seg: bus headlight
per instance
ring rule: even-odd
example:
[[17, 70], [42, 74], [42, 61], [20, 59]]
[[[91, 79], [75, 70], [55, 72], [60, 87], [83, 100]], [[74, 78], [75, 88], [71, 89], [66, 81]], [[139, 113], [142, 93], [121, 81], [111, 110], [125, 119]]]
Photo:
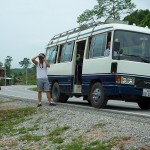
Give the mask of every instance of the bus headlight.
[[135, 81], [135, 78], [133, 77], [128, 77], [122, 76], [121, 79], [121, 84], [125, 84], [134, 85]]

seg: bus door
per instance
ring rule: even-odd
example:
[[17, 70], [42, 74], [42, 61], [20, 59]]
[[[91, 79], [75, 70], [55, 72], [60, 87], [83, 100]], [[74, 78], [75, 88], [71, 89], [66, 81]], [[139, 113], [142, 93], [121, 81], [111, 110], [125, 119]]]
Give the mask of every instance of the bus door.
[[82, 83], [82, 68], [84, 52], [85, 48], [86, 40], [82, 40], [84, 41], [80, 41], [76, 43], [76, 55], [75, 70], [74, 81], [74, 85], [81, 85]]

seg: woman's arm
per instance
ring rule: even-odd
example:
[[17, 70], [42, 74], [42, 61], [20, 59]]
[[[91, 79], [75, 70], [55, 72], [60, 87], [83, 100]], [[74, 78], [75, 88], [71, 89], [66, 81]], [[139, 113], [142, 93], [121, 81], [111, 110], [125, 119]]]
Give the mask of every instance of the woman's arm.
[[35, 60], [39, 57], [39, 56], [40, 55], [36, 56], [31, 59], [34, 64], [37, 65], [38, 63], [39, 62]]

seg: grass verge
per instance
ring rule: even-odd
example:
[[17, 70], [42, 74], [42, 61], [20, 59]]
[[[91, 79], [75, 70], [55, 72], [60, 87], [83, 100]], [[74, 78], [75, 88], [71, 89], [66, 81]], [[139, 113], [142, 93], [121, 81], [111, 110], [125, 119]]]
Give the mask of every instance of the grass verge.
[[14, 126], [20, 123], [25, 121], [26, 119], [25, 117], [29, 116], [35, 113], [36, 112], [36, 108], [32, 107], [27, 107], [29, 108], [20, 108], [12, 110], [0, 110], [0, 117], [1, 115], [0, 120], [0, 135], [12, 135], [15, 131], [16, 133], [16, 129], [14, 129]]

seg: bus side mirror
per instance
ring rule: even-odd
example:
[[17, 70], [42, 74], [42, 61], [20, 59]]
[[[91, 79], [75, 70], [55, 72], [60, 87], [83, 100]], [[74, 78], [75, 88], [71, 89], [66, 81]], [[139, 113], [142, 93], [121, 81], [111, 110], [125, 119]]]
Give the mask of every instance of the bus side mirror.
[[120, 49], [120, 42], [114, 42], [113, 50], [118, 52]]

